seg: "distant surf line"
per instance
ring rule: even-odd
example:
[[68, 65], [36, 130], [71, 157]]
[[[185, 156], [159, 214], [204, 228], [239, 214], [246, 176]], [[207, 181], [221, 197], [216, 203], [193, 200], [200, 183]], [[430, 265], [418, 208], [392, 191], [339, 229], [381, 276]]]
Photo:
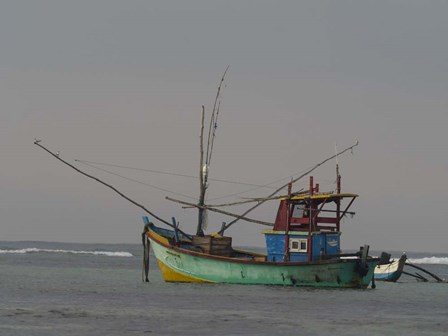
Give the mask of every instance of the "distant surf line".
[[433, 257], [413, 258], [409, 258], [408, 261], [409, 262], [413, 264], [441, 264], [448, 265], [448, 257], [441, 257], [431, 256]]
[[132, 253], [120, 251], [115, 252], [105, 251], [91, 251], [73, 250], [51, 249], [27, 248], [22, 249], [12, 250], [4, 250], [0, 249], [0, 254], [15, 254], [38, 253], [42, 253], [40, 252], [49, 253], [59, 253], [80, 254], [101, 255], [113, 257], [133, 257]]

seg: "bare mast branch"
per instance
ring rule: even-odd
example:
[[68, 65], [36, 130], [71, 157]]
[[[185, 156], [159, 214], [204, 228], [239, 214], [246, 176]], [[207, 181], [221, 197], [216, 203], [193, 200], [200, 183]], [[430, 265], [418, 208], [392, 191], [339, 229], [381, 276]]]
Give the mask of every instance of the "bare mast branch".
[[215, 99], [212, 113], [212, 117], [210, 121], [208, 139], [207, 149], [206, 164], [210, 165], [214, 145], [214, 141], [216, 134], [216, 130], [218, 119], [220, 107], [220, 103], [221, 89], [225, 79], [226, 74], [230, 66], [227, 66], [224, 72], [219, 85]]

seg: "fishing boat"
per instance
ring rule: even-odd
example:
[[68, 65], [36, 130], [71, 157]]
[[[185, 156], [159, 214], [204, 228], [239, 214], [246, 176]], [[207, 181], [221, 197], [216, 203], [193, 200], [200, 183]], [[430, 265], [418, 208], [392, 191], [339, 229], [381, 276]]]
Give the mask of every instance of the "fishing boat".
[[[347, 215], [354, 215], [348, 210], [359, 195], [341, 192], [341, 176], [337, 173], [337, 186], [334, 192], [320, 192], [319, 184], [315, 184], [311, 175], [308, 191], [292, 192], [292, 185], [327, 161], [352, 149], [357, 143], [326, 159], [263, 199], [252, 199], [256, 204], [239, 216], [204, 204], [208, 173], [207, 162], [201, 170], [201, 192], [198, 205], [180, 201], [179, 203], [198, 208], [199, 212], [196, 234], [187, 234], [180, 229], [179, 224], [175, 219], [170, 223], [127, 196], [111, 185], [81, 170], [41, 144], [41, 140], [35, 140], [34, 144], [41, 148], [58, 160], [83, 175], [103, 184], [128, 201], [144, 210], [154, 219], [172, 228], [162, 228], [152, 223], [146, 215], [142, 241], [144, 246], [143, 261], [143, 280], [148, 282], [150, 251], [152, 249], [165, 282], [188, 282], [248, 284], [349, 288], [366, 288], [371, 284], [374, 289], [374, 270], [378, 263], [378, 258], [369, 256], [369, 245], [364, 245], [355, 253], [347, 254], [341, 253], [340, 239], [341, 235], [341, 221]], [[263, 230], [266, 246], [266, 253], [259, 253], [237, 249], [232, 247], [232, 238], [224, 235], [225, 230], [239, 220], [244, 220], [270, 226], [269, 230]], [[267, 201], [280, 201], [274, 223], [252, 220], [246, 217], [247, 213]], [[206, 211], [212, 211], [236, 217], [233, 221], [222, 226], [220, 231], [214, 234], [204, 235]], [[285, 187], [289, 187], [287, 195], [272, 197]]]
[[[220, 103], [220, 93], [226, 71], [219, 86], [209, 124], [207, 142], [204, 141], [204, 130], [205, 108], [202, 107], [200, 142], [200, 161], [199, 172], [200, 192], [198, 203], [194, 204], [167, 198], [198, 210], [197, 230], [195, 234], [188, 234], [182, 231], [175, 218], [171, 223], [125, 195], [116, 188], [81, 170], [44, 146], [40, 140], [35, 139], [34, 143], [57, 159], [78, 172], [106, 186], [128, 201], [144, 210], [152, 219], [162, 223], [172, 229], [157, 226], [144, 216], [145, 225], [142, 240], [144, 246], [143, 263], [143, 280], [148, 282], [149, 262], [149, 254], [152, 249], [164, 279], [169, 282], [192, 282], [277, 285], [350, 288], [367, 288], [374, 278], [374, 271], [379, 259], [369, 256], [369, 245], [363, 245], [357, 253], [347, 254], [341, 253], [340, 238], [341, 234], [340, 225], [345, 215], [354, 214], [348, 210], [359, 195], [341, 192], [341, 177], [336, 163], [336, 183], [335, 190], [331, 192], [321, 192], [318, 184], [314, 184], [311, 172], [330, 160], [348, 151], [352, 151], [358, 142], [319, 163], [263, 199], [256, 198], [243, 202], [255, 202], [253, 206], [242, 214], [233, 214], [206, 204], [206, 191], [208, 187], [209, 168], [213, 150]], [[232, 238], [225, 235], [225, 230], [240, 220], [243, 220], [269, 226], [269, 229], [262, 231], [266, 245], [266, 254], [240, 250], [232, 246]], [[268, 200], [280, 202], [274, 223], [250, 219], [245, 215]], [[235, 218], [214, 234], [206, 234], [206, 214], [209, 210]], [[309, 176], [309, 189], [305, 191], [293, 191], [293, 185], [305, 176]], [[282, 190], [285, 195], [277, 196]]]
[[383, 252], [381, 256], [378, 264], [375, 268], [374, 273], [374, 280], [393, 282], [396, 282], [400, 278], [403, 273], [403, 270], [406, 263], [407, 257], [405, 253], [398, 259], [394, 259], [390, 260], [390, 254]]
[[[272, 229], [262, 231], [265, 237], [266, 247], [266, 254], [244, 251], [232, 247], [232, 238], [217, 233], [209, 235], [190, 235], [177, 231], [158, 227], [149, 221], [148, 217], [144, 217], [145, 225], [143, 236], [148, 238], [148, 249], [151, 245], [165, 282], [193, 282], [276, 285], [319, 287], [367, 288], [372, 281], [375, 267], [379, 259], [368, 256], [369, 247], [365, 245], [356, 253], [342, 255], [340, 245], [340, 225], [341, 221], [358, 195], [338, 192], [332, 193], [320, 193], [318, 184], [313, 186], [313, 180], [311, 176], [309, 192], [296, 194], [291, 192], [280, 200], [275, 222]], [[348, 204], [342, 205], [347, 198]]]

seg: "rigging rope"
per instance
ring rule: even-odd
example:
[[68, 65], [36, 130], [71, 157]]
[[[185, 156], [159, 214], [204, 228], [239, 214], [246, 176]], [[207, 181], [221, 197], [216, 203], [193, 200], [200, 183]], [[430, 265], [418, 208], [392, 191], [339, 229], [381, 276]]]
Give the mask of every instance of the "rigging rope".
[[[175, 173], [157, 170], [125, 166], [121, 165], [104, 163], [86, 160], [74, 160], [80, 163], [96, 165], [107, 166], [125, 169], [141, 171], [171, 176], [175, 176], [196, 179], [200, 177], [185, 174]], [[275, 189], [275, 187], [268, 186], [270, 183], [265, 185], [261, 185], [250, 183], [220, 179], [213, 178], [208, 180], [212, 181], [240, 185], [244, 185], [248, 186], [264, 188]]]
[[97, 167], [93, 165], [86, 163], [86, 161], [75, 160], [75, 161], [90, 167], [107, 173], [133, 182], [148, 186], [148, 187], [161, 191], [180, 196], [196, 200], [196, 198], [184, 194], [171, 191], [167, 189], [161, 188], [154, 185], [143, 182], [112, 172], [102, 168]]

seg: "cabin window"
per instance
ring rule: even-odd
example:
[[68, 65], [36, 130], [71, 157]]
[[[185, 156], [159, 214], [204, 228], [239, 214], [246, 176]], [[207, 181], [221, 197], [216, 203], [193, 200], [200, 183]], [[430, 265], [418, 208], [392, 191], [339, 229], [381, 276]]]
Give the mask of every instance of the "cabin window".
[[295, 204], [293, 210], [292, 217], [296, 218], [307, 217], [309, 216], [308, 208], [309, 206], [305, 203], [297, 203], [299, 204]]
[[289, 248], [290, 252], [307, 252], [307, 239], [300, 238], [290, 238], [289, 244]]

